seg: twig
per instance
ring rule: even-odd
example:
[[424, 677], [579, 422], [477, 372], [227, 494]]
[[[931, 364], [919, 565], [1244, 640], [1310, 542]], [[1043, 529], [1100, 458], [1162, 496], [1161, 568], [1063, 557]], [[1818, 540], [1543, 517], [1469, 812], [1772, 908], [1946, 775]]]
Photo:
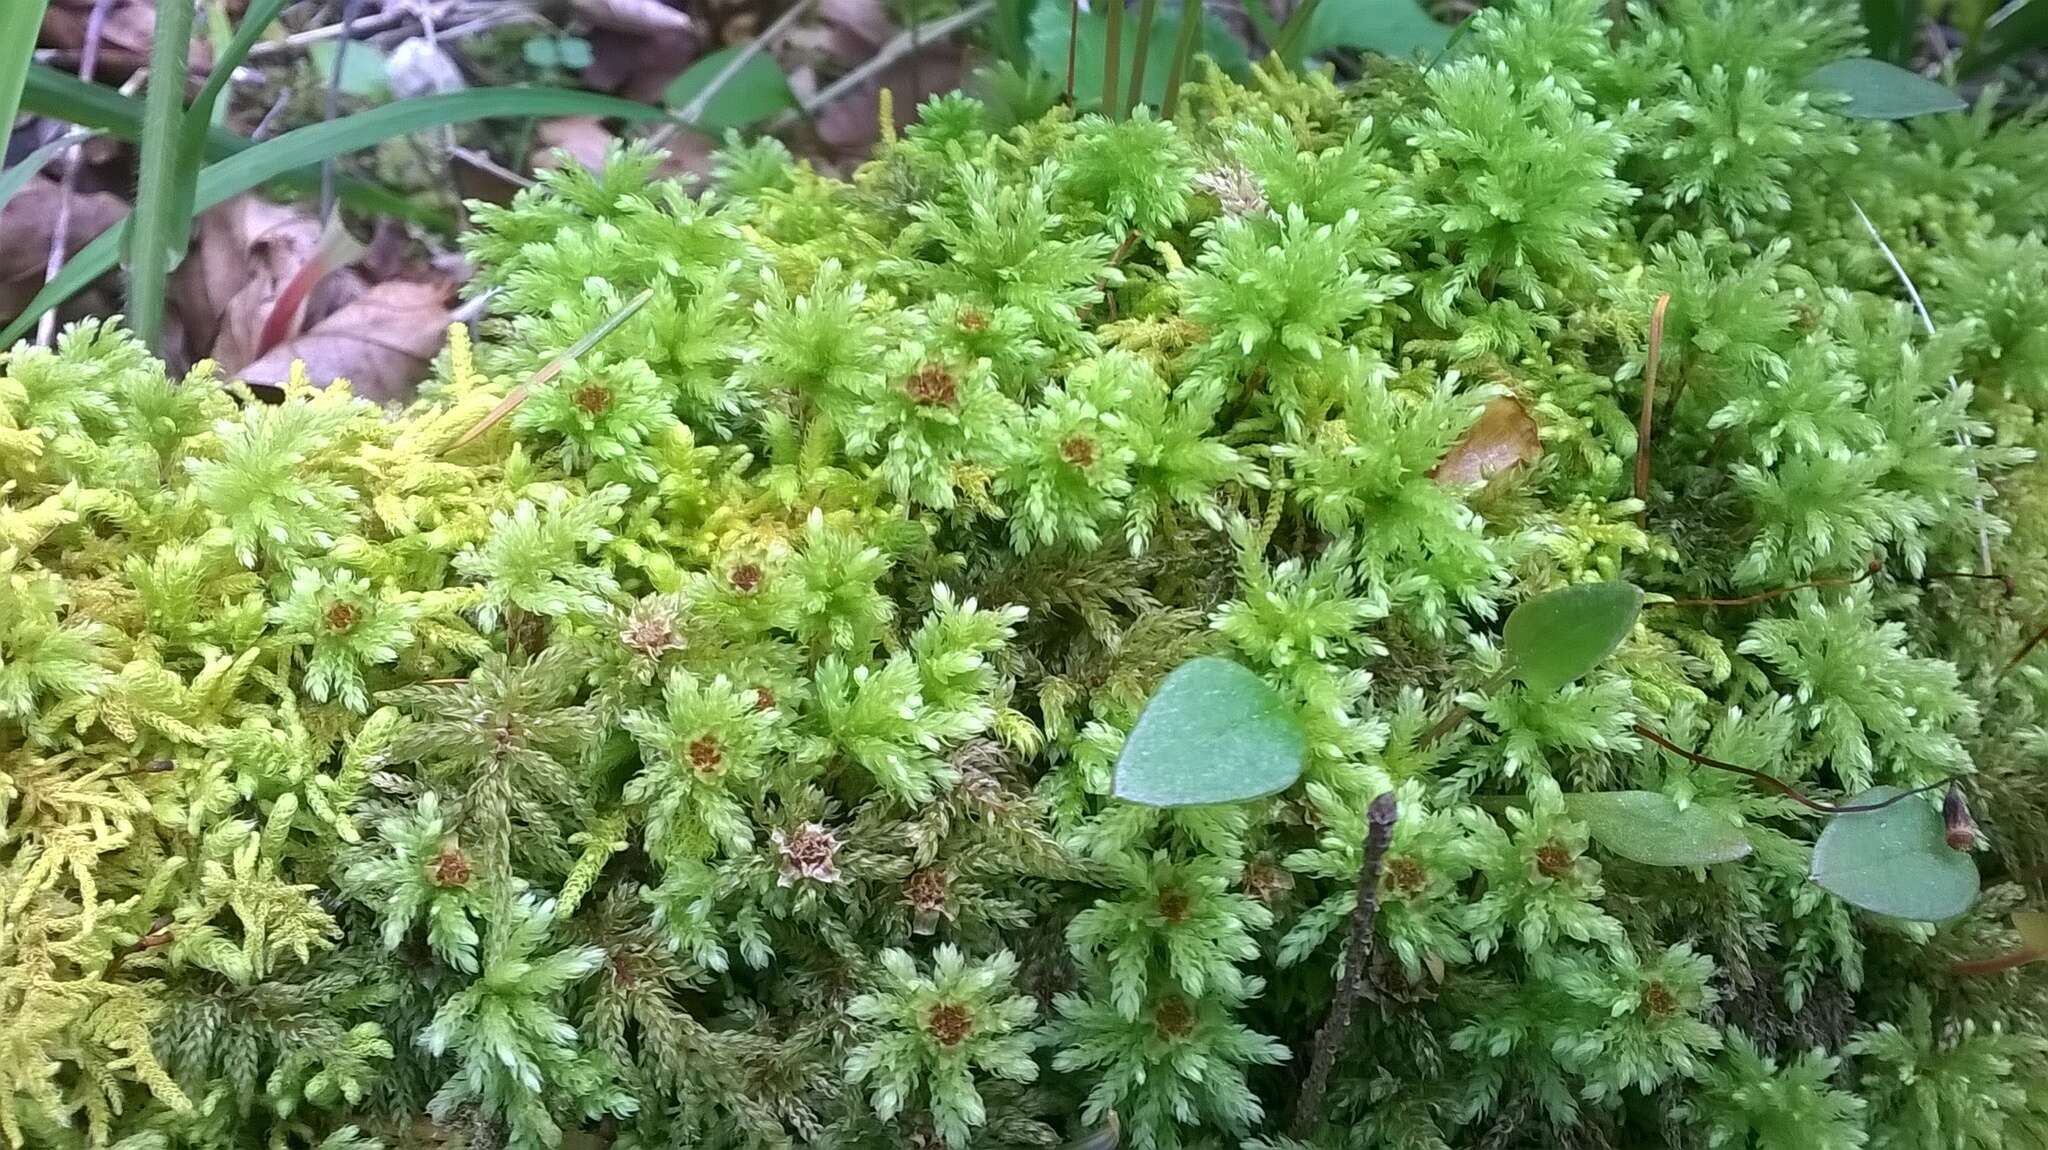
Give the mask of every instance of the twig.
[[[1905, 290], [1926, 334], [1932, 338], [1936, 333], [1936, 328], [1916, 286], [1900, 262], [1859, 203], [1851, 196], [1850, 203], [1863, 227], [1877, 245], [1885, 260]], [[1974, 497], [1974, 507], [1978, 516], [1977, 532], [1980, 573], [1989, 574], [1993, 571], [1983, 495], [1979, 492]], [[1974, 487], [1980, 477], [1974, 459], [1968, 459], [1967, 454], [1973, 446], [1967, 427], [1958, 427], [1956, 434], [1957, 442], [1965, 451]], [[1952, 392], [1960, 390], [1960, 385], [1951, 373], [1948, 378]]]
[[1363, 856], [1357, 878], [1356, 898], [1350, 921], [1341, 980], [1331, 1009], [1316, 1037], [1310, 1071], [1295, 1114], [1293, 1133], [1296, 1139], [1307, 1138], [1319, 1120], [1322, 1098], [1337, 1054], [1347, 1036], [1372, 946], [1372, 932], [1378, 904], [1378, 882], [1399, 810], [1394, 793], [1389, 790], [1373, 799], [1367, 809]]
[[1872, 559], [1860, 575], [1848, 578], [1822, 578], [1741, 597], [1723, 598], [1698, 598], [1645, 603], [1644, 608], [1717, 607], [1733, 607], [1750, 606], [1804, 590], [1832, 587], [1852, 586], [1870, 579], [1884, 567], [1881, 559]]
[[[338, 118], [340, 90], [348, 49], [354, 37], [354, 26], [361, 0], [343, 0], [341, 26], [343, 30], [332, 63], [332, 73], [328, 79], [322, 120], [330, 122]], [[332, 217], [336, 202], [335, 191], [336, 160], [330, 156], [321, 163], [321, 193], [319, 218], [323, 225]]]
[[783, 130], [821, 110], [890, 67], [916, 48], [934, 44], [963, 28], [983, 20], [995, 10], [995, 0], [978, 0], [978, 2], [924, 28], [917, 37], [903, 32], [886, 43], [870, 59], [801, 102], [799, 109], [785, 111], [767, 126], [770, 132]]
[[558, 375], [579, 357], [609, 335], [636, 313], [652, 298], [655, 289], [649, 288], [642, 291], [575, 344], [549, 361], [526, 382], [515, 387], [488, 413], [440, 453], [446, 456], [473, 442], [509, 415], [524, 402], [533, 387], [541, 386]]
[[810, 8], [812, 0], [797, 0], [761, 33], [748, 41], [677, 114], [677, 122], [666, 124], [648, 137], [648, 143], [655, 147], [663, 147], [680, 127], [699, 123], [710, 102], [756, 55], [774, 45]]
[[1648, 503], [1651, 466], [1651, 439], [1657, 375], [1662, 350], [1665, 316], [1671, 297], [1668, 292], [1659, 295], [1652, 309], [1649, 329], [1647, 358], [1644, 371], [1644, 386], [1638, 425], [1638, 440], [1635, 464], [1635, 495], [1641, 506], [1637, 515], [1638, 527], [1646, 530], [1648, 523]]
[[372, 36], [420, 22], [417, 15], [406, 7], [395, 7], [382, 13], [363, 16], [351, 25], [345, 23], [323, 26], [288, 35], [278, 41], [260, 42], [252, 47], [245, 59], [252, 61], [297, 54], [316, 44], [348, 36]]
[[[44, 285], [54, 281], [62, 270], [67, 252], [72, 209], [82, 149], [78, 143], [66, 150], [59, 179], [58, 208], [45, 266]], [[106, 18], [111, 7], [111, 0], [96, 0], [88, 15], [77, 73], [81, 82], [90, 83], [94, 77]], [[55, 339], [57, 308], [46, 310], [38, 321], [36, 341], [39, 346], [49, 347]], [[10, 125], [0, 125], [1, 132]]]
[[270, 109], [264, 114], [252, 130], [250, 138], [256, 142], [268, 137], [277, 119], [289, 103], [292, 94], [291, 89], [287, 88], [280, 92]]
[[1954, 781], [1953, 775], [1874, 803], [1841, 805], [1824, 803], [1813, 799], [1784, 781], [1758, 770], [1729, 763], [1681, 747], [1639, 722], [1632, 727], [1635, 733], [1649, 740], [1665, 750], [1693, 763], [1742, 775], [1764, 784], [1813, 811], [1833, 815], [1878, 811], [1917, 795], [1945, 786]]
[[2034, 651], [2044, 640], [2048, 640], [2048, 625], [2044, 625], [2029, 638], [1998, 672], [1993, 681], [2002, 680]]
[[1957, 961], [1950, 964], [1949, 973], [1961, 976], [1982, 976], [2016, 968], [2046, 957], [2042, 951], [2027, 948], [2006, 954], [1982, 959]]

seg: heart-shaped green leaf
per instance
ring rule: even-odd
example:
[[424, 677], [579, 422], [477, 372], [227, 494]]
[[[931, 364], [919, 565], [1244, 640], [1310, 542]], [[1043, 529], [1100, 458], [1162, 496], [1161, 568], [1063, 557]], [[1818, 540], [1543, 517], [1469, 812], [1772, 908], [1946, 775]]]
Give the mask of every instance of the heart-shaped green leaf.
[[1861, 57], [1834, 61], [1816, 70], [1808, 79], [1809, 87], [1844, 93], [1850, 101], [1839, 110], [1847, 117], [1863, 119], [1900, 120], [1924, 115], [1964, 111], [1968, 105], [1955, 92], [1914, 72], [1880, 60]]
[[[1912, 797], [1877, 810], [1836, 815], [1814, 847], [1810, 876], [1819, 885], [1854, 905], [1899, 919], [1940, 922], [1967, 911], [1979, 891], [1979, 876], [1969, 854], [1949, 847], [1941, 814], [1930, 804]], [[1898, 787], [1877, 787], [1854, 798], [1852, 806], [1882, 802], [1901, 793]]]
[[1594, 841], [1622, 857], [1647, 865], [1680, 867], [1703, 866], [1734, 861], [1747, 856], [1753, 848], [1740, 827], [1727, 817], [1696, 803], [1682, 808], [1665, 794], [1647, 791], [1569, 793], [1564, 797], [1568, 813], [1586, 824]]
[[1548, 592], [1525, 601], [1510, 614], [1504, 629], [1504, 647], [1515, 676], [1537, 693], [1550, 693], [1590, 672], [1624, 640], [1632, 630], [1643, 601], [1642, 591], [1630, 583], [1616, 581], [1575, 585]]
[[1234, 802], [1276, 793], [1297, 780], [1306, 757], [1306, 736], [1294, 708], [1252, 671], [1222, 657], [1201, 657], [1186, 662], [1167, 675], [1138, 718], [1114, 769], [1114, 792], [1118, 797], [1157, 808]]

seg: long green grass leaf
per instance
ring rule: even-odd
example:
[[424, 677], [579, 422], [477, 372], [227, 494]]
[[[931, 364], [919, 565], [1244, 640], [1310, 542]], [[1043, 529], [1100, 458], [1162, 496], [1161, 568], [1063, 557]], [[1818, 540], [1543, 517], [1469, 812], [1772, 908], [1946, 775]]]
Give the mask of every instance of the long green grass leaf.
[[234, 74], [262, 34], [292, 0], [253, 0], [229, 42], [217, 53], [210, 74], [184, 118], [177, 145], [177, 165], [182, 177], [178, 184], [179, 200], [169, 216], [174, 230], [169, 246], [172, 251], [183, 251], [189, 241], [196, 176], [204, 162], [208, 135], [214, 128], [214, 110]]
[[139, 341], [155, 350], [163, 318], [168, 277], [173, 259], [172, 243], [184, 232], [173, 220], [181, 205], [189, 202], [179, 183], [196, 178], [196, 171], [179, 172], [178, 143], [186, 109], [184, 99], [193, 10], [190, 0], [158, 0], [152, 45], [140, 153], [138, 187], [129, 243], [128, 318]]
[[1141, 102], [1148, 61], [1151, 37], [1156, 17], [1158, 0], [1141, 0], [1135, 33], [1135, 39], [1130, 81], [1122, 112], [1125, 117]]
[[0, 162], [4, 162], [5, 151], [17, 113], [47, 5], [47, 0], [5, 0], [0, 6]]
[[[560, 89], [490, 88], [425, 96], [397, 102], [331, 122], [310, 125], [256, 144], [201, 171], [192, 211], [200, 212], [287, 174], [419, 130], [497, 117], [585, 115], [643, 121], [668, 117], [662, 109], [593, 93]], [[88, 243], [0, 334], [0, 347], [19, 339], [42, 313], [60, 304], [116, 265], [127, 223]]]
[[89, 138], [90, 133], [73, 133], [47, 143], [33, 151], [16, 164], [0, 173], [0, 211], [44, 167], [65, 149]]
[[[1162, 118], [1172, 119], [1178, 110], [1180, 93], [1195, 54], [1203, 23], [1199, 6], [1190, 1], [1183, 9], [1178, 33], [1172, 54], [1161, 105]], [[1262, 0], [1251, 0], [1255, 5]]]
[[[140, 140], [143, 115], [143, 102], [103, 85], [87, 82], [40, 64], [31, 67], [22, 103], [26, 111], [75, 124], [130, 143]], [[446, 213], [368, 181], [345, 179], [338, 189], [345, 204], [366, 214], [394, 216], [448, 232], [453, 223]], [[210, 163], [252, 147], [256, 142], [209, 125], [203, 136], [203, 159]], [[317, 175], [306, 171], [282, 175], [278, 181], [295, 190], [309, 192], [317, 189]]]

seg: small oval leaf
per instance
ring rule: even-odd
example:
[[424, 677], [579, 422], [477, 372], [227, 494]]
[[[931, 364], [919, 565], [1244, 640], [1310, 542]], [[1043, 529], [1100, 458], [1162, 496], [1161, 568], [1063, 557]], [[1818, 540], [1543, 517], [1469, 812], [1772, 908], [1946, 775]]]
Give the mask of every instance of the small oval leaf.
[[1186, 662], [1167, 675], [1141, 713], [1120, 754], [1114, 770], [1114, 794], [1127, 800], [1157, 808], [1234, 802], [1277, 793], [1298, 779], [1306, 756], [1306, 736], [1295, 709], [1255, 673], [1225, 658], [1201, 657]]
[[1808, 79], [1809, 87], [1839, 92], [1849, 97], [1849, 102], [1838, 110], [1847, 117], [1865, 119], [1900, 120], [1924, 115], [1965, 111], [1968, 104], [1951, 89], [1903, 68], [1875, 59], [1859, 57], [1834, 61], [1816, 70]]
[[1541, 594], [1521, 604], [1510, 615], [1504, 628], [1504, 648], [1517, 678], [1538, 693], [1551, 693], [1588, 673], [1617, 648], [1633, 628], [1644, 598], [1640, 589], [1629, 583], [1617, 581], [1575, 585]]
[[2012, 924], [2021, 937], [2025, 951], [2048, 958], [2048, 912], [2028, 911], [2013, 912]]
[[1705, 866], [1739, 860], [1751, 853], [1751, 845], [1740, 826], [1725, 816], [1696, 803], [1682, 808], [1669, 796], [1647, 790], [1566, 794], [1566, 811], [1586, 824], [1593, 840], [1617, 855], [1646, 865], [1678, 867]]
[[[1813, 881], [1855, 906], [1897, 918], [1919, 921], [1943, 921], [1967, 911], [1978, 893], [1980, 879], [1970, 856], [1947, 845], [1941, 815], [1929, 804], [1913, 797], [1878, 810], [1843, 814], [1832, 819], [1815, 845], [1810, 874]], [[1898, 787], [1874, 787], [1851, 801], [1854, 806], [1884, 801], [1901, 793]]]

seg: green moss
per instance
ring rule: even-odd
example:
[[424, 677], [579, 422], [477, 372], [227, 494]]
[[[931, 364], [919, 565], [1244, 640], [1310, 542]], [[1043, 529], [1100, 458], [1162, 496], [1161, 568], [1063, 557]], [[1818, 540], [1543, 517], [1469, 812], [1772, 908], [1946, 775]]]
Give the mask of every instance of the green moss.
[[[1608, 24], [1606, 4], [1557, 0], [1479, 14], [1456, 57], [1429, 72], [1380, 65], [1360, 90], [1313, 78], [1204, 79], [1174, 123], [1049, 116], [1010, 130], [958, 96], [842, 183], [766, 147], [736, 149], [704, 195], [654, 180], [648, 154], [553, 174], [509, 207], [479, 209], [470, 247], [501, 309], [479, 348], [458, 331], [418, 404], [388, 413], [332, 387], [265, 405], [200, 371], [178, 385], [113, 326], [79, 325], [52, 351], [15, 349], [0, 382], [0, 1132], [35, 1147], [671, 1146], [1038, 1147], [1117, 1118], [1136, 1150], [1284, 1144], [1306, 1055], [1332, 995], [1369, 799], [1399, 794], [1365, 1005], [1308, 1146], [2022, 1147], [2048, 1138], [2041, 968], [1964, 978], [1950, 964], [2014, 949], [2004, 916], [2038, 901], [2048, 857], [2041, 656], [2000, 670], [2048, 615], [2048, 509], [2040, 464], [2048, 138], [2031, 121], [1971, 113], [1893, 127], [1842, 120], [1802, 79], [1852, 41], [1849, 26], [1796, 4], [1676, 3]], [[1958, 922], [1906, 925], [1853, 910], [1806, 879], [1818, 817], [1752, 782], [1666, 753], [1638, 728], [1828, 796], [1962, 775], [1987, 838], [1984, 898]], [[1162, 675], [1203, 652], [1236, 658], [1296, 706], [1310, 746], [1303, 787], [1233, 807], [1156, 811], [1110, 799], [1110, 764]], [[1634, 634], [1591, 676], [1541, 695], [1499, 676], [1505, 611], [1544, 589], [1614, 577], [1652, 594]], [[1561, 800], [1589, 789], [1658, 790], [1743, 823], [1754, 854], [1700, 871], [1644, 867], [1604, 851]], [[513, 388], [647, 290], [646, 306], [472, 443], [464, 439]], [[1647, 503], [1633, 489], [1653, 305], [1666, 295]], [[1436, 474], [1486, 414], [1510, 435], [1483, 481]], [[1924, 291], [1940, 335], [1923, 334], [1858, 207]], [[1974, 579], [1982, 538], [2003, 581]]]

